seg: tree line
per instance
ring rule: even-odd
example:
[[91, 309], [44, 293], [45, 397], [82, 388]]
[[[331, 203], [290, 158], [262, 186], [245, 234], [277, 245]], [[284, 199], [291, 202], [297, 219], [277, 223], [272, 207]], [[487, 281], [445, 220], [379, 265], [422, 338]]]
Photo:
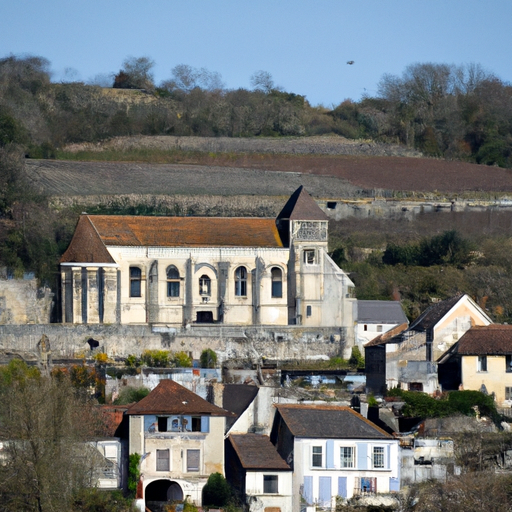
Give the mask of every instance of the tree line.
[[[51, 81], [50, 62], [42, 57], [22, 57], [11, 56], [0, 59], [0, 146], [14, 142], [25, 145], [30, 156], [42, 158], [51, 157], [55, 149], [69, 142], [96, 141], [115, 136], [142, 134], [245, 137], [256, 136], [302, 136], [334, 133], [350, 138], [365, 138], [385, 142], [401, 143], [422, 151], [425, 155], [508, 167], [512, 167], [512, 86], [477, 65], [454, 65], [430, 63], [418, 63], [407, 66], [401, 76], [386, 74], [381, 79], [375, 96], [365, 96], [359, 101], [346, 100], [331, 108], [311, 105], [304, 95], [288, 92], [276, 85], [271, 74], [260, 69], [250, 77], [251, 88], [227, 89], [219, 73], [182, 64], [173, 67], [169, 79], [155, 85], [153, 70], [155, 64], [149, 57], [127, 58], [118, 72], [93, 84], [78, 82], [55, 83]], [[133, 90], [132, 96], [109, 94], [98, 83], [113, 89]]]

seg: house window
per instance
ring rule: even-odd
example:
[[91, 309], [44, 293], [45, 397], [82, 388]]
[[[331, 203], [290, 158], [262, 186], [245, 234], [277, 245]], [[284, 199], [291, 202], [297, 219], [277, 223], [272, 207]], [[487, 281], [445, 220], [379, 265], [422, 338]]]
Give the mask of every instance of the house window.
[[167, 297], [180, 297], [180, 277], [178, 269], [172, 264], [167, 270], [166, 274], [167, 276]]
[[312, 449], [312, 467], [321, 467], [323, 466], [322, 461], [322, 446], [313, 446]]
[[211, 295], [211, 279], [206, 275], [202, 275], [199, 280], [199, 290], [200, 296], [205, 297], [210, 297]]
[[368, 327], [367, 324], [364, 324], [363, 330], [366, 331], [368, 331]]
[[168, 430], [168, 417], [159, 417], [157, 418], [158, 424], [158, 432], [167, 432]]
[[506, 355], [506, 372], [512, 372], [512, 355]]
[[512, 400], [512, 387], [505, 387], [505, 400]]
[[278, 476], [276, 475], [264, 475], [263, 478], [263, 492], [266, 494], [277, 494], [278, 492]]
[[362, 494], [373, 494], [377, 492], [377, 478], [373, 477], [374, 478], [368, 477], [355, 478], [355, 486], [354, 493], [355, 495]]
[[247, 296], [247, 272], [246, 268], [242, 266], [237, 268], [235, 272], [235, 295], [244, 297]]
[[316, 262], [316, 251], [313, 249], [307, 249], [303, 251], [303, 262], [308, 265], [314, 265]]
[[200, 450], [196, 449], [188, 449], [187, 452], [187, 472], [199, 472], [200, 456]]
[[477, 365], [477, 371], [480, 372], [487, 372], [487, 356], [485, 355], [483, 356], [478, 356]]
[[373, 458], [372, 456], [373, 464], [373, 468], [376, 469], [381, 469], [385, 467], [384, 462], [384, 447], [373, 447]]
[[282, 298], [282, 273], [281, 269], [275, 267], [271, 269], [272, 292], [272, 298]]
[[381, 325], [377, 325], [377, 332], [383, 332], [383, 326]]
[[312, 315], [312, 307], [311, 305], [307, 305], [306, 310], [306, 315], [307, 317], [311, 317]]
[[340, 467], [343, 468], [353, 468], [354, 466], [354, 448], [352, 447], [341, 447], [340, 450]]
[[158, 450], [157, 448], [156, 453], [156, 471], [169, 471], [170, 469], [170, 460], [169, 449], [163, 450]]
[[129, 271], [130, 273], [130, 297], [141, 297], [141, 289], [142, 273], [140, 268], [136, 267], [130, 267]]

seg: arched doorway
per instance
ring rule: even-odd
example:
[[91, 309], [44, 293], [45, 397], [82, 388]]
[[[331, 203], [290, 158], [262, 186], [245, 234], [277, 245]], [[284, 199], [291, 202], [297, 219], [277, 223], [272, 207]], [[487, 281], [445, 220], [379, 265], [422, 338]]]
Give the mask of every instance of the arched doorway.
[[171, 502], [183, 501], [184, 498], [183, 491], [180, 485], [176, 482], [168, 480], [157, 480], [148, 484], [145, 490], [145, 497], [146, 507], [153, 512], [159, 512], [162, 508], [164, 504]]

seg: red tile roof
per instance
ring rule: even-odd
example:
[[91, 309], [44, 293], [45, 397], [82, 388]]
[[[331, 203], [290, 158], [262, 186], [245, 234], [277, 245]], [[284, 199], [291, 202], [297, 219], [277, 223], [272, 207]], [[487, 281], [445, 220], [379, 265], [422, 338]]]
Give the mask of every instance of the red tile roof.
[[239, 435], [233, 434], [228, 437], [238, 457], [243, 468], [247, 469], [278, 470], [291, 470], [290, 466], [284, 461], [278, 453], [275, 446], [271, 443], [268, 436], [256, 434], [241, 434]]
[[165, 414], [188, 415], [196, 414], [200, 415], [221, 416], [225, 416], [229, 417], [234, 414], [210, 403], [205, 400], [191, 391], [172, 380], [162, 380], [147, 396], [127, 409], [126, 415], [152, 415]]
[[61, 263], [80, 262], [113, 263], [113, 261], [106, 247], [113, 246], [172, 247], [246, 247], [279, 248], [283, 247], [274, 219], [260, 218], [179, 217], [149, 217], [145, 216], [89, 215], [83, 214], [80, 219], [70, 246], [61, 259]]
[[452, 352], [462, 355], [512, 355], [512, 325], [491, 324], [487, 326], [475, 326], [468, 330], [459, 340]]

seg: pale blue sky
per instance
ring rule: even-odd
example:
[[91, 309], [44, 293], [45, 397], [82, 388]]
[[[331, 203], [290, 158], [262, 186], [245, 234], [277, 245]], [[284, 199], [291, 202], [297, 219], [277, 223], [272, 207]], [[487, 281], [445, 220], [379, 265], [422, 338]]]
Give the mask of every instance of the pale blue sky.
[[[507, 82], [512, 81], [512, 0], [170, 0], [0, 0], [0, 56], [27, 54], [43, 56], [51, 62], [55, 80], [62, 80], [66, 67], [76, 70], [76, 79], [87, 81], [99, 74], [112, 74], [118, 71], [127, 56], [148, 56], [155, 61], [155, 79], [157, 83], [170, 77], [172, 68], [180, 63], [219, 72], [228, 88], [250, 87], [249, 77], [257, 70], [270, 71], [275, 82], [287, 91], [305, 95], [312, 104], [336, 105], [348, 97], [358, 101], [363, 93], [374, 95], [383, 73], [400, 74], [409, 63], [422, 62], [458, 64], [478, 63]], [[345, 63], [354, 60], [353, 66]]]

